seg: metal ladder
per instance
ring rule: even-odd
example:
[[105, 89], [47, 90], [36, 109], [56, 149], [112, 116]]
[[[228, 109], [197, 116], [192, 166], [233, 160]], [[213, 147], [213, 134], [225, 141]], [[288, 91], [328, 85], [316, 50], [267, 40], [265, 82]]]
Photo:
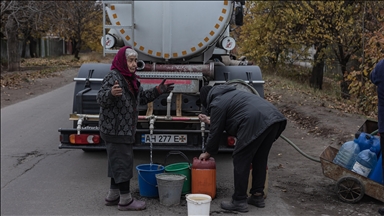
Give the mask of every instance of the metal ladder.
[[[119, 1], [109, 0], [104, 0], [103, 2], [102, 0], [103, 9], [103, 44], [102, 44], [103, 48], [103, 56], [105, 56], [107, 52], [108, 53], [116, 53], [119, 51], [115, 49], [107, 49], [105, 45], [103, 45], [104, 44], [106, 43], [106, 29], [114, 29], [117, 31], [116, 27], [120, 28], [124, 28], [129, 29], [132, 31], [131, 38], [133, 42], [134, 43], [134, 30], [135, 26], [134, 21], [134, 0]], [[110, 24], [112, 25], [106, 25], [106, 9], [107, 5], [112, 5], [114, 4], [131, 4], [131, 21], [132, 21], [131, 25], [127, 26], [117, 26], [112, 23]], [[134, 44], [131, 46], [134, 47]]]

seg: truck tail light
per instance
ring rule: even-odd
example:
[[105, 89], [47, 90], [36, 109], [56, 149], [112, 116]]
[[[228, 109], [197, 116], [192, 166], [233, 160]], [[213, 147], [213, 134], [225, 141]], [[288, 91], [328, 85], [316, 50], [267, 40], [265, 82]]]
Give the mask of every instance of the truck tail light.
[[100, 143], [100, 136], [95, 134], [71, 134], [69, 137], [71, 145], [72, 144], [96, 144]]
[[234, 147], [235, 146], [237, 142], [237, 138], [232, 136], [228, 136], [227, 141], [227, 145], [231, 147]]

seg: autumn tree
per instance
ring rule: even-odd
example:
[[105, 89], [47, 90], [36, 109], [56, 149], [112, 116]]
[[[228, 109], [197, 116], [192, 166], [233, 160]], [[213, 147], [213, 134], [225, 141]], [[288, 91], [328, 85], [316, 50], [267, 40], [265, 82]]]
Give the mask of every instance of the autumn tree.
[[38, 57], [37, 47], [38, 43], [38, 39], [46, 35], [51, 29], [51, 18], [54, 13], [54, 2], [50, 1], [46, 1], [42, 2], [37, 1], [37, 10], [33, 10], [29, 12], [29, 16], [24, 19], [26, 19], [25, 24], [20, 26], [20, 32], [22, 41], [22, 45], [21, 56], [23, 59], [26, 55], [26, 47], [29, 45], [30, 57], [35, 58], [33, 57]]
[[244, 25], [242, 26], [238, 44], [242, 52], [257, 62], [264, 65], [267, 64], [275, 68], [281, 58], [279, 58], [283, 52], [289, 49], [290, 44], [288, 40], [286, 27], [284, 26], [287, 24], [284, 19], [280, 10], [283, 3], [268, 1], [249, 1], [246, 3], [247, 11], [244, 20]]
[[100, 36], [102, 25], [102, 9], [100, 4], [98, 4], [94, 1], [86, 0], [88, 1], [56, 1], [56, 7], [55, 22], [54, 26], [57, 34], [72, 42], [74, 50], [73, 54], [76, 59], [79, 59], [79, 53], [82, 48], [86, 44], [91, 45], [89, 44], [100, 43]]
[[41, 33], [45, 31], [45, 29], [42, 29], [43, 24], [43, 20], [49, 15], [52, 7], [51, 2], [41, 1], [1, 1], [1, 21], [2, 27], [1, 31], [4, 31], [7, 39], [8, 65], [8, 71], [15, 71], [20, 69], [20, 59], [19, 40], [23, 40], [23, 51], [25, 54], [25, 47], [27, 40], [31, 38], [33, 34], [37, 34]]
[[341, 96], [345, 98], [349, 98], [348, 85], [344, 77], [349, 73], [346, 66], [353, 54], [361, 50], [361, 25], [358, 25], [361, 13], [361, 5], [359, 2], [351, 1], [330, 1], [322, 2], [313, 1], [309, 2], [301, 2], [298, 7], [293, 8], [295, 12], [307, 14], [308, 20], [309, 25], [304, 25], [306, 28], [304, 32], [300, 32], [303, 41], [311, 41], [315, 44], [316, 52], [314, 59], [314, 65], [310, 82], [313, 87], [321, 89], [324, 63], [324, 60], [332, 57], [324, 55], [326, 48], [331, 48], [333, 50], [333, 54], [341, 67], [342, 80], [340, 86], [342, 94]]
[[[323, 71], [326, 60], [333, 58], [341, 65], [341, 74], [343, 78], [349, 73], [346, 68], [346, 66], [352, 56], [357, 52], [361, 51], [361, 35], [362, 29], [360, 24], [361, 10], [361, 3], [353, 1], [271, 1], [253, 2], [246, 3], [250, 9], [248, 14], [246, 14], [246, 21], [242, 29], [240, 41], [242, 51], [258, 60], [267, 59], [267, 63], [274, 65], [278, 62], [285, 64], [295, 56], [304, 59], [308, 56], [307, 52], [310, 47], [314, 48], [315, 52], [313, 56], [312, 71], [309, 82], [312, 87], [316, 89], [322, 89]], [[348, 85], [344, 79], [341, 81], [341, 91], [344, 97], [348, 95]], [[331, 56], [325, 51], [330, 50], [334, 51]]]
[[321, 88], [322, 72], [321, 74], [324, 63], [324, 57], [323, 50], [327, 47], [327, 43], [321, 38], [323, 29], [321, 19], [315, 12], [317, 6], [309, 2], [264, 1], [260, 2], [250, 2], [246, 5], [251, 8], [247, 14], [245, 24], [242, 28], [242, 35], [240, 39], [241, 48], [244, 52], [260, 62], [270, 64], [274, 69], [277, 63], [285, 64], [290, 61], [295, 60], [302, 60], [308, 58], [308, 51], [310, 47], [314, 47], [316, 51], [314, 58], [313, 74], [320, 75], [320, 78], [316, 77], [311, 82], [314, 88]]
[[362, 56], [354, 56], [358, 58], [361, 64], [360, 68], [358, 68], [350, 73], [347, 78], [350, 83], [349, 90], [351, 95], [356, 101], [355, 105], [358, 110], [365, 114], [373, 116], [377, 114], [377, 110], [378, 100], [375, 86], [370, 82], [369, 75], [379, 60], [384, 59], [384, 9], [381, 2], [367, 2], [365, 5], [366, 16], [364, 24], [364, 32], [363, 36], [364, 42], [364, 51]]

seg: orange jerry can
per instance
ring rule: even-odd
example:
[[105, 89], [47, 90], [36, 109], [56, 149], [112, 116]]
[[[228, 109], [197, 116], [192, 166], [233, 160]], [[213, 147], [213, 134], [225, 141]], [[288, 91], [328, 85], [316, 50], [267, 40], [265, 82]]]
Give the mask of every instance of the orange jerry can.
[[193, 160], [191, 175], [192, 178], [191, 187], [192, 194], [205, 194], [210, 195], [212, 199], [215, 198], [216, 194], [216, 166], [214, 158], [211, 157], [207, 160], [200, 160], [196, 157], [194, 157]]

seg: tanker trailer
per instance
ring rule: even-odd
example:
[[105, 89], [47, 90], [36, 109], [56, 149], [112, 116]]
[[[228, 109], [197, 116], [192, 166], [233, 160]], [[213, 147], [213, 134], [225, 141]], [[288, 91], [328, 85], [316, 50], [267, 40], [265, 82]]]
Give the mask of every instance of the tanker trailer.
[[[174, 89], [169, 95], [163, 94], [153, 102], [139, 107], [139, 118], [135, 140], [134, 149], [173, 150], [201, 150], [204, 146], [204, 141], [209, 131], [209, 126], [199, 121], [198, 114], [203, 112], [199, 98], [199, 89], [206, 85], [212, 85], [231, 84], [240, 89], [251, 91], [263, 97], [263, 83], [260, 68], [254, 65], [248, 65], [245, 59], [235, 60], [230, 57], [236, 42], [230, 35], [230, 27], [243, 22], [240, 18], [244, 1], [216, 0], [214, 1], [104, 1], [100, 2], [103, 6], [103, 33], [101, 40], [104, 55], [108, 53], [117, 53], [118, 49], [125, 45], [133, 47], [139, 54], [137, 74], [144, 89], [156, 86], [165, 78], [170, 82], [176, 83]], [[99, 136], [98, 123], [99, 106], [96, 101], [96, 96], [104, 77], [110, 70], [110, 64], [88, 63], [81, 66], [75, 81], [75, 86], [72, 112], [69, 119], [73, 122], [73, 128], [60, 128], [60, 149], [82, 149], [86, 151], [98, 149], [105, 149], [104, 143]], [[219, 151], [232, 151], [237, 139], [227, 135], [224, 130]]]

